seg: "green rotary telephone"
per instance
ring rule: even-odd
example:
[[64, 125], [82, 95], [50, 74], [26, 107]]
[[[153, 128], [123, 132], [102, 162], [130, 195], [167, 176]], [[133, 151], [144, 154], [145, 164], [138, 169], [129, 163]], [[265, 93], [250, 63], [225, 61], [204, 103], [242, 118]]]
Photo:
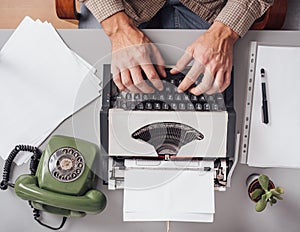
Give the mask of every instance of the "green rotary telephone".
[[[97, 182], [97, 177], [93, 171], [96, 167], [97, 160], [99, 157], [99, 150], [98, 146], [86, 141], [70, 137], [54, 135], [49, 141], [40, 158], [38, 149], [30, 146], [18, 145], [11, 153], [6, 162], [4, 169], [3, 180], [0, 184], [1, 189], [5, 189], [9, 186], [13, 186], [17, 195], [21, 198], [29, 201], [34, 210], [34, 218], [41, 224], [53, 229], [57, 229], [44, 224], [37, 219], [39, 215], [38, 211], [43, 211], [63, 216], [64, 217], [62, 225], [58, 228], [62, 227], [67, 217], [82, 217], [88, 214], [97, 214], [104, 210], [106, 203], [106, 196], [100, 191], [95, 189]], [[30, 151], [34, 153], [30, 166], [31, 174], [25, 174], [18, 177], [14, 185], [8, 183], [10, 168], [12, 161], [16, 155], [20, 150], [25, 151]], [[38, 164], [37, 169], [33, 168]]]

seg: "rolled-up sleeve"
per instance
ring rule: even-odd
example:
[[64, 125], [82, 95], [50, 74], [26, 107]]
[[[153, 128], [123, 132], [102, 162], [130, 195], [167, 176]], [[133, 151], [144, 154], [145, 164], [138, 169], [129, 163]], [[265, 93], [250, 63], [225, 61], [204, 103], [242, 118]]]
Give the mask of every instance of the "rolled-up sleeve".
[[273, 4], [273, 0], [228, 0], [224, 7], [218, 15], [215, 20], [223, 23], [228, 26], [234, 31], [241, 36], [244, 36], [256, 19], [262, 16], [269, 7]]
[[116, 13], [125, 9], [123, 4], [122, 0], [79, 0], [79, 2], [84, 3], [86, 6], [96, 18], [99, 22], [100, 22]]

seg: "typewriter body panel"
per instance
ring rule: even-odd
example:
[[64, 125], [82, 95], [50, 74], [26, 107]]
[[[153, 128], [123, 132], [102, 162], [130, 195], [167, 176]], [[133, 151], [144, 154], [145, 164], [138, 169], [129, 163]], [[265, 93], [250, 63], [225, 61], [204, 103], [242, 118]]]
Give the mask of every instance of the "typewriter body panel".
[[225, 92], [212, 95], [193, 96], [188, 93], [177, 94], [176, 86], [184, 76], [177, 78], [177, 83], [172, 82], [173, 75], [167, 81], [163, 81], [164, 85], [164, 91], [151, 94], [136, 94], [125, 92], [120, 93], [114, 84], [110, 72], [110, 65], [103, 65], [103, 93], [102, 106], [100, 114], [100, 133], [102, 153], [107, 155], [108, 159], [107, 177], [109, 190], [122, 189], [124, 183], [125, 159], [146, 160], [169, 160], [173, 161], [194, 160], [204, 164], [208, 161], [213, 163], [215, 174], [215, 190], [226, 190], [227, 176], [234, 161], [235, 139], [235, 112], [233, 108], [233, 84]]
[[[227, 123], [228, 119], [228, 115], [226, 111], [222, 112], [202, 112], [201, 114], [193, 112], [182, 112], [178, 113], [175, 111], [159, 111], [149, 117], [149, 112], [145, 111], [125, 111], [121, 109], [109, 109], [109, 144], [108, 150], [110, 156], [116, 157], [121, 155], [127, 157], [155, 157], [167, 155], [173, 155], [177, 157], [190, 158], [205, 158], [226, 157]], [[161, 148], [156, 150], [154, 146], [140, 139], [134, 139], [132, 135], [141, 128], [142, 128], [146, 125], [153, 125], [161, 123], [169, 123], [172, 127], [172, 123], [176, 123], [188, 126], [192, 128], [201, 128], [201, 130], [197, 130], [203, 135], [203, 138], [194, 140], [177, 149], [173, 153], [171, 149], [163, 152]], [[163, 134], [161, 140], [161, 144], [156, 144], [162, 146], [167, 135]], [[177, 136], [182, 140], [184, 140], [185, 135], [181, 134]], [[161, 133], [167, 133], [167, 129], [161, 128]], [[158, 133], [149, 131], [148, 133], [153, 136]], [[226, 125], [224, 126], [214, 126], [216, 125]]]

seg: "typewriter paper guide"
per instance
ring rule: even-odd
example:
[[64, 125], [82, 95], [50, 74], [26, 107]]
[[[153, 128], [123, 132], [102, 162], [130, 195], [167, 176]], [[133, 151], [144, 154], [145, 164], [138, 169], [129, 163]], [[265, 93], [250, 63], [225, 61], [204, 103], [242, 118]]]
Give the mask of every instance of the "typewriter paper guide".
[[139, 164], [137, 160], [126, 160], [125, 163], [126, 168], [125, 173], [124, 199], [123, 208], [123, 217], [124, 221], [179, 221], [202, 222], [213, 222], [213, 217], [215, 212], [214, 197], [214, 182], [213, 171], [204, 171], [203, 166], [213, 168], [213, 161], [202, 162], [196, 161], [189, 162], [187, 161], [147, 161], [143, 161], [143, 164]]
[[135, 111], [125, 111], [121, 109], [110, 109], [109, 114], [109, 156], [129, 156], [152, 157], [157, 157], [157, 153], [152, 145], [151, 145], [146, 142], [132, 138], [132, 133], [141, 128], [152, 123], [165, 122], [175, 122], [187, 125], [199, 131], [205, 137], [201, 140], [195, 140], [181, 147], [176, 156], [187, 157], [226, 157], [227, 128], [228, 116], [226, 111], [220, 112], [167, 112]]

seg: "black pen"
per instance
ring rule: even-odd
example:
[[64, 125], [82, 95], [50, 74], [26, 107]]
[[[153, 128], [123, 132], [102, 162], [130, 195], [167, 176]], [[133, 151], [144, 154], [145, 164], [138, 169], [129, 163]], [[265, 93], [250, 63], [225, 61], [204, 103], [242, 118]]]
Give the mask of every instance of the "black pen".
[[262, 94], [262, 109], [263, 119], [263, 123], [267, 124], [269, 123], [268, 106], [266, 91], [266, 86], [265, 75], [265, 71], [262, 67], [260, 71], [261, 73], [261, 78]]

